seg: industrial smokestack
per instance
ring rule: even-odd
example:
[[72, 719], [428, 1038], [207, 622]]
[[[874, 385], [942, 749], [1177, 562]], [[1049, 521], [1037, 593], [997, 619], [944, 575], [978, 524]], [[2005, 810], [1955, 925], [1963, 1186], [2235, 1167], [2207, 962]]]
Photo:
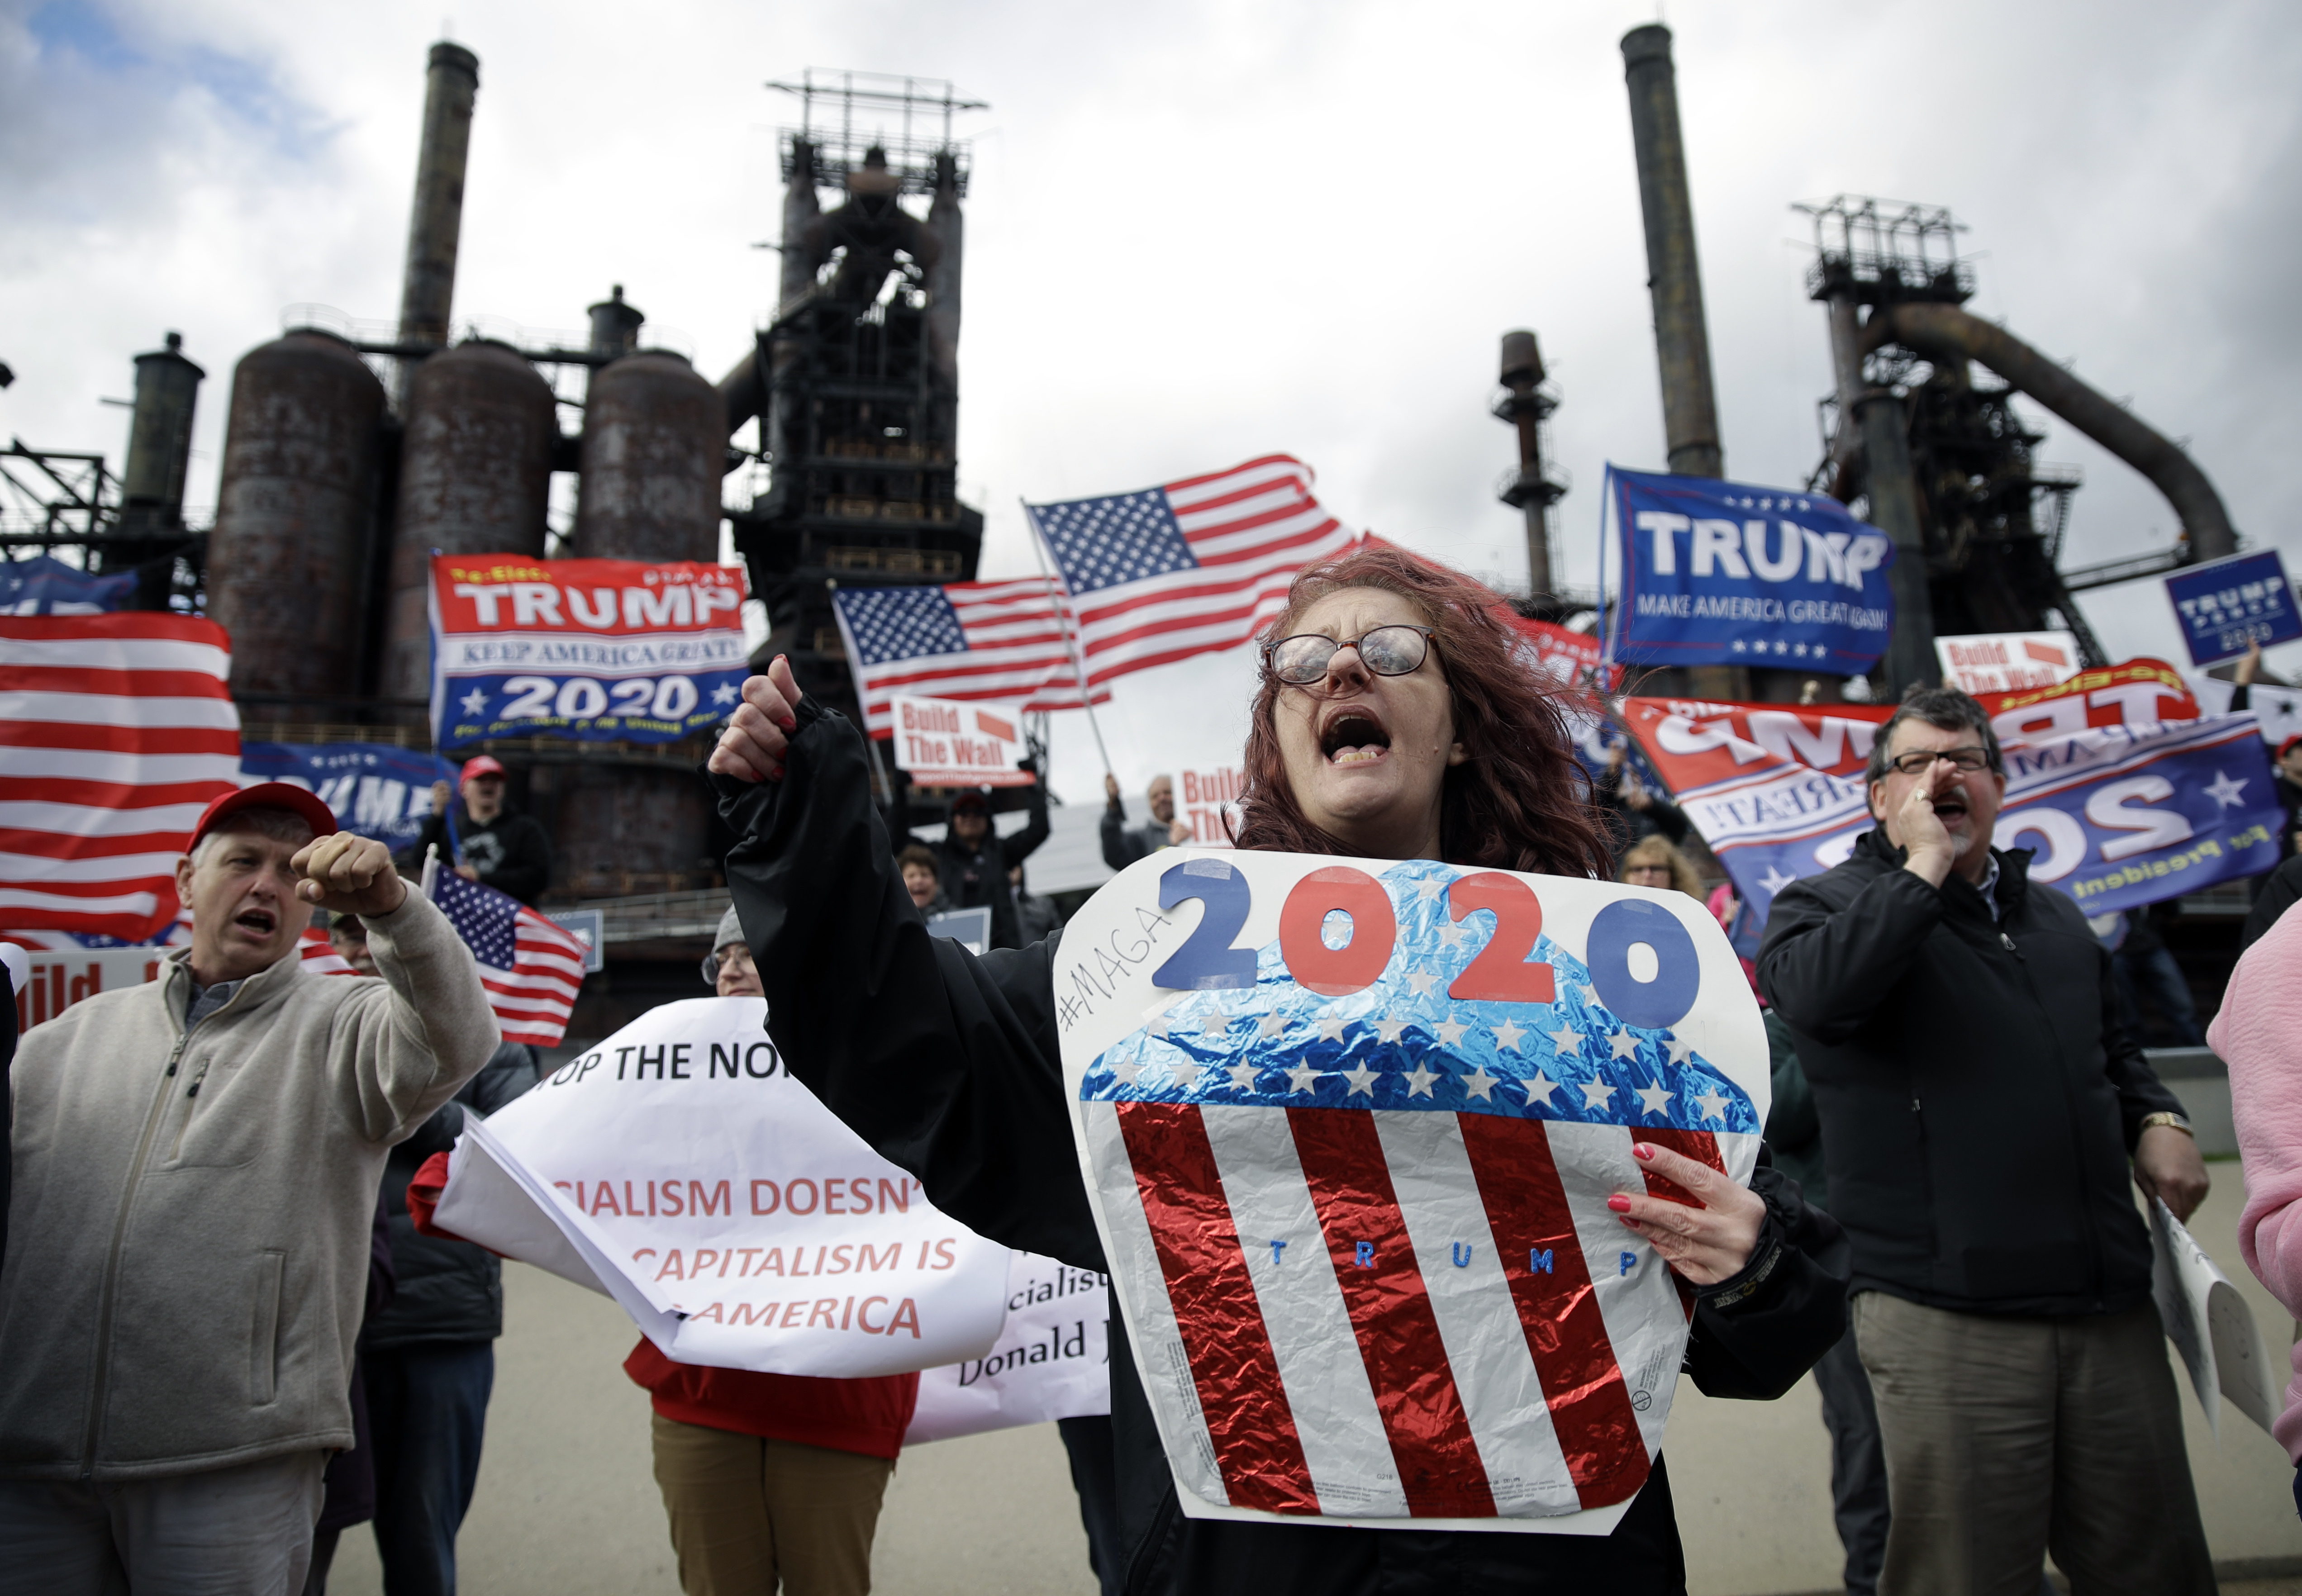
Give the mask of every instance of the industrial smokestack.
[[1674, 474], [1719, 479], [1725, 475], [1691, 209], [1691, 199], [1676, 94], [1670, 30], [1658, 22], [1632, 29], [1621, 41], [1630, 101], [1635, 155], [1641, 191], [1665, 417], [1668, 469]]
[[[460, 46], [444, 42], [433, 44], [429, 55], [426, 99], [410, 223], [399, 335], [403, 343], [443, 347], [448, 339], [471, 124], [478, 78], [477, 56]], [[410, 363], [403, 362], [401, 389], [404, 396]]]
[[1548, 508], [1565, 491], [1549, 478], [1542, 455], [1541, 427], [1555, 407], [1555, 399], [1540, 390], [1546, 374], [1534, 332], [1522, 330], [1504, 332], [1501, 340], [1500, 380], [1507, 393], [1494, 407], [1496, 416], [1515, 424], [1519, 446], [1520, 468], [1501, 492], [1502, 501], [1524, 512], [1531, 594], [1540, 598], [1555, 593], [1557, 576], [1549, 534]]
[[181, 334], [166, 332], [164, 349], [137, 356], [134, 405], [122, 483], [124, 505], [131, 510], [147, 511], [164, 524], [181, 517], [197, 393], [205, 372], [181, 354]]

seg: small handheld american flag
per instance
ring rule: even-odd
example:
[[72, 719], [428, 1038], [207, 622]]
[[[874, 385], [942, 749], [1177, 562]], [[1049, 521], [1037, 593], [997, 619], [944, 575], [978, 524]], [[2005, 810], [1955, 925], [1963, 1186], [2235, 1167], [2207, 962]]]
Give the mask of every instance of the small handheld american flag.
[[555, 923], [503, 893], [438, 867], [436, 856], [426, 863], [424, 890], [472, 949], [505, 1040], [551, 1047], [560, 1043], [584, 974], [582, 944]]

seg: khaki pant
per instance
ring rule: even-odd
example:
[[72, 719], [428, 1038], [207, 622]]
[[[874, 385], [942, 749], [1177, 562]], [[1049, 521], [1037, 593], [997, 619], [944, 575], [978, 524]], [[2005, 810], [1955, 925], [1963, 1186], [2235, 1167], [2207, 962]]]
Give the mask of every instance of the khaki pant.
[[892, 1460], [689, 1424], [652, 1415], [654, 1471], [667, 1509], [681, 1588], [686, 1596], [774, 1596], [780, 1577], [785, 1596], [862, 1596], [870, 1590], [870, 1549]]
[[1854, 1298], [1853, 1318], [1861, 1359], [1871, 1379], [1888, 1473], [1890, 1522], [1880, 1596], [2035, 1596], [2046, 1551], [2071, 1581], [2073, 1595], [2189, 1596], [2216, 1590], [2188, 1465], [2177, 1394], [2157, 1313], [2148, 1306], [2117, 1315], [2051, 1318], [1974, 1315], [1932, 1308], [1870, 1290]]

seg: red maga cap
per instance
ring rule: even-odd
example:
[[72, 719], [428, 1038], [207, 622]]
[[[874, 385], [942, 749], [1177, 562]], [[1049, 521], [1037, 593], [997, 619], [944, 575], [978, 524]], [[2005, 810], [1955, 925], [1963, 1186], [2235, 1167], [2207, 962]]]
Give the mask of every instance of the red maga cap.
[[493, 757], [483, 754], [470, 759], [462, 766], [459, 777], [459, 785], [484, 775], [505, 776], [505, 768]]
[[315, 838], [333, 834], [340, 828], [331, 808], [311, 790], [285, 782], [265, 782], [223, 794], [211, 802], [198, 819], [185, 846], [188, 853], [226, 816], [252, 808], [282, 809], [298, 815], [310, 825]]

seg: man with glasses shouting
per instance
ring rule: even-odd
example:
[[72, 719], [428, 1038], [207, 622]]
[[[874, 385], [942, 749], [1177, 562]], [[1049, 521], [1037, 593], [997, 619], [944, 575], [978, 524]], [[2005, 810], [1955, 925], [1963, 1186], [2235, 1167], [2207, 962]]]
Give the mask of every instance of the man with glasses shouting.
[[1868, 772], [1871, 829], [1840, 866], [1788, 886], [1775, 899], [1759, 962], [1759, 987], [1790, 1026], [1819, 1110], [1828, 1173], [1827, 1207], [1853, 1242], [1853, 1333], [1872, 1383], [1887, 1466], [1892, 1516], [1880, 1592], [2035, 1592], [2047, 1550], [2081, 1592], [2211, 1592], [2215, 1583], [2190, 1482], [2177, 1396], [2151, 1295], [2152, 1243], [2127, 1180], [2186, 1218], [2206, 1194], [2206, 1172], [2179, 1107], [2119, 1022], [2109, 960], [2072, 899], [2026, 878], [2030, 853], [1992, 846], [2005, 783], [1997, 740], [1979, 704], [1954, 690], [1909, 693], [1876, 739]]

